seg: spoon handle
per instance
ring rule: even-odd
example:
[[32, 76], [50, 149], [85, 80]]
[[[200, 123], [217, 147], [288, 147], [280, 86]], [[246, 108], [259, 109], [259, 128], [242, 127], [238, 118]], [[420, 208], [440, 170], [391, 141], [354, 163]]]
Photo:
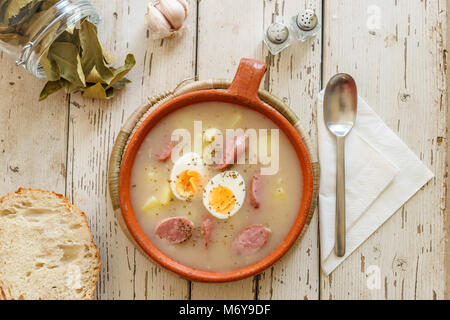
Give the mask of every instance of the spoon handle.
[[345, 255], [346, 245], [346, 233], [345, 192], [345, 137], [337, 137], [337, 157], [336, 190], [336, 231], [335, 252], [338, 257], [342, 257]]

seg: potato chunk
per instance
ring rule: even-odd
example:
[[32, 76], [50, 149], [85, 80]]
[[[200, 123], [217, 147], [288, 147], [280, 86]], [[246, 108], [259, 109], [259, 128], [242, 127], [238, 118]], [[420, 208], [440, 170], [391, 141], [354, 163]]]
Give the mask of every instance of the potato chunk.
[[280, 199], [285, 197], [286, 195], [284, 188], [280, 186], [275, 189], [275, 194], [274, 194], [276, 198]]
[[146, 202], [142, 208], [143, 211], [147, 213], [148, 213], [152, 211], [160, 206], [160, 202], [158, 200], [155, 196], [151, 196]]
[[206, 144], [210, 144], [211, 142], [215, 141], [216, 137], [217, 136], [221, 134], [221, 132], [219, 129], [215, 128], [207, 128], [203, 134], [203, 140]]
[[231, 128], [235, 128], [239, 125], [240, 125], [241, 122], [243, 118], [241, 113], [235, 112], [233, 115], [231, 123]]
[[168, 205], [172, 199], [172, 194], [169, 183], [164, 183], [161, 187], [156, 197], [153, 195], [149, 197], [149, 198], [146, 202], [142, 208], [143, 212], [149, 213], [161, 207]]
[[170, 187], [171, 186], [167, 183], [164, 183], [164, 184], [161, 188], [158, 195], [158, 199], [161, 205], [166, 206], [164, 205], [168, 205], [172, 198], [172, 193]]
[[274, 197], [277, 199], [283, 199], [286, 195], [286, 193], [284, 187], [284, 181], [282, 178], [278, 178], [275, 186]]

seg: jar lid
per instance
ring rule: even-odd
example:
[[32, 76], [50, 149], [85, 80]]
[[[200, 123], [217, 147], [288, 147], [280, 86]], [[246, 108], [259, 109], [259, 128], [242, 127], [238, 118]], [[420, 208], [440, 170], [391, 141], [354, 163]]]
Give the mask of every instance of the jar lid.
[[267, 38], [273, 43], [277, 44], [281, 44], [285, 42], [288, 38], [289, 36], [289, 32], [288, 28], [284, 24], [276, 22], [274, 22], [268, 27], [267, 32]]
[[296, 20], [297, 26], [304, 31], [310, 31], [314, 29], [317, 25], [318, 24], [318, 20], [317, 16], [313, 10], [309, 9], [305, 10], [303, 10], [298, 13]]

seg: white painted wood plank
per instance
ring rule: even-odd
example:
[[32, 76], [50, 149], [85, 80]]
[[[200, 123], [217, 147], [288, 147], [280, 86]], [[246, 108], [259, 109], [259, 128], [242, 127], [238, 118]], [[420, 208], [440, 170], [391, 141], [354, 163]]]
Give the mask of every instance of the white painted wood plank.
[[[281, 98], [299, 115], [303, 125], [309, 131], [315, 145], [316, 142], [316, 96], [320, 90], [321, 78], [321, 35], [304, 43], [297, 43], [276, 56], [271, 56], [265, 48], [264, 53], [269, 67], [268, 76], [266, 77], [265, 88]], [[258, 299], [319, 299], [319, 270], [318, 223], [318, 217], [314, 216], [307, 232], [302, 239], [298, 241], [281, 260], [261, 275], [259, 282]], [[291, 17], [303, 9], [315, 9], [320, 21], [322, 16], [321, 1], [312, 0], [304, 1], [278, 1], [265, 1], [264, 18], [265, 28], [275, 20], [289, 23]]]
[[[263, 59], [262, 52], [263, 12], [263, 1], [255, 0], [248, 1], [230, 0], [225, 1], [203, 0], [199, 2], [198, 50], [198, 74], [200, 79], [223, 78], [233, 78], [240, 60], [243, 57]], [[192, 299], [254, 299], [256, 294], [255, 290], [256, 280], [250, 278], [232, 283], [220, 284], [191, 283]]]
[[[446, 124], [447, 99], [444, 64], [445, 34], [447, 30], [445, 1], [398, 0], [389, 2], [380, 0], [351, 2], [346, 1], [326, 1], [324, 81], [339, 71], [352, 73], [358, 82], [361, 93], [388, 124], [435, 173], [436, 177], [329, 278], [323, 276], [321, 283], [321, 297], [326, 299], [361, 298], [443, 298], [445, 280], [444, 265], [445, 161], [447, 154]], [[189, 283], [160, 268], [136, 251], [122, 233], [115, 221], [106, 190], [106, 173], [109, 154], [115, 136], [126, 117], [149, 96], [172, 87], [182, 79], [193, 76], [195, 67], [195, 0], [192, 5], [187, 32], [182, 41], [174, 40], [156, 42], [146, 39], [143, 22], [146, 0], [104, 2], [96, 0], [95, 5], [104, 17], [99, 30], [106, 46], [122, 60], [128, 50], [136, 54], [138, 64], [129, 76], [134, 82], [113, 100], [106, 102], [86, 101], [77, 96], [71, 96], [70, 114], [68, 118], [66, 96], [62, 93], [52, 96], [45, 102], [38, 103], [37, 98], [44, 83], [18, 68], [10, 58], [0, 54], [1, 71], [0, 80], [0, 193], [4, 194], [21, 186], [42, 188], [64, 193], [65, 189], [76, 204], [86, 211], [101, 251], [103, 265], [97, 297], [104, 299], [187, 298], [189, 294]], [[288, 14], [287, 7], [316, 6], [316, 1], [270, 1], [222, 2], [203, 0], [200, 7], [199, 50], [198, 70], [201, 78], [232, 77], [241, 57], [246, 56], [264, 60], [267, 54], [261, 43], [263, 27], [277, 3], [281, 14]], [[314, 298], [317, 291], [311, 271], [318, 260], [316, 229], [311, 226], [302, 243], [295, 246], [285, 258], [259, 279], [258, 298]], [[314, 118], [312, 102], [318, 83], [316, 57], [317, 51], [294, 56], [291, 68], [289, 52], [297, 52], [298, 48], [290, 48], [277, 59], [269, 60], [270, 74], [266, 79], [265, 86], [292, 104], [308, 127]], [[249, 279], [237, 283], [214, 285], [196, 283], [192, 285], [192, 298], [235, 298], [254, 299], [256, 281]], [[370, 264], [381, 267], [382, 285], [381, 290], [368, 290], [364, 272]], [[381, 8], [382, 28], [370, 33], [366, 26], [368, 6], [374, 4]], [[308, 86], [295, 92], [295, 83], [287, 79], [292, 70], [294, 78], [308, 79]], [[68, 180], [65, 184], [66, 143], [69, 147]], [[295, 96], [306, 99], [303, 106], [294, 101]], [[306, 259], [307, 263], [293, 269]], [[68, 119], [70, 128], [67, 142]]]
[[[446, 217], [446, 223], [445, 221], [446, 229], [446, 248], [445, 246], [446, 258], [445, 262], [446, 270], [446, 282], [445, 299], [450, 301], [450, 218], [447, 210]], [[448, 93], [448, 88], [450, 81], [450, 74], [447, 68], [447, 139], [446, 143], [447, 153], [447, 174], [448, 172], [448, 165], [450, 162], [450, 154], [448, 151], [449, 144], [449, 140], [450, 132], [449, 134], [448, 129], [450, 122], [450, 97]], [[449, 30], [450, 20], [450, 1], [447, 1], [446, 16], [447, 14], [447, 47], [450, 42], [450, 34]], [[450, 201], [450, 192], [448, 188], [448, 177], [445, 183], [445, 188], [447, 193], [446, 202], [446, 208]], [[449, 56], [447, 51], [445, 62], [448, 69], [449, 63]]]
[[[313, 116], [313, 95], [320, 87], [320, 39], [309, 43], [315, 50], [310, 53], [310, 48], [294, 46], [279, 57], [271, 58], [262, 42], [263, 33], [273, 15], [287, 16], [301, 8], [310, 7], [319, 7], [319, 1], [302, 1], [298, 2], [284, 1], [234, 1], [220, 2], [204, 0], [200, 2], [199, 25], [198, 71], [200, 79], [232, 77], [241, 57], [249, 57], [268, 62], [269, 70], [263, 85], [293, 105], [294, 109], [304, 118], [304, 123], [315, 134]], [[315, 218], [302, 244], [297, 243], [291, 251], [282, 260], [260, 276], [234, 283], [213, 285], [196, 283], [192, 284], [192, 299], [279, 299], [286, 298], [291, 299], [318, 298], [318, 263], [317, 218]], [[236, 7], [246, 14], [236, 14]], [[304, 87], [300, 84], [304, 80]]]
[[66, 95], [62, 93], [56, 94], [46, 101], [38, 102], [40, 92], [46, 81], [38, 79], [21, 67], [17, 67], [14, 60], [4, 53], [0, 53], [0, 63], [1, 67], [0, 80], [0, 195], [14, 191], [20, 187], [40, 188], [64, 194], [65, 190], [66, 168], [67, 108], [68, 104]]
[[[405, 0], [387, 1], [343, 1], [325, 1], [324, 70], [324, 82], [337, 72], [347, 72], [355, 77], [361, 94], [383, 119], [407, 144], [433, 172], [437, 175], [329, 277], [322, 275], [321, 286], [321, 299], [443, 299], [445, 280], [444, 261], [444, 222], [447, 145], [446, 141], [447, 109], [446, 72], [444, 63], [446, 46], [446, 4], [445, 0], [433, 1]], [[367, 286], [365, 272], [370, 265], [380, 268], [381, 289], [370, 290]], [[378, 11], [380, 18], [379, 28], [373, 22]]]
[[124, 235], [117, 223], [110, 204], [107, 188], [107, 168], [110, 152], [116, 136], [126, 118], [149, 97], [166, 90], [173, 89], [181, 80], [194, 76], [195, 44], [196, 2], [192, 1], [186, 32], [182, 38], [160, 41], [149, 40], [144, 24], [144, 15], [146, 8], [147, 0], [131, 1], [102, 1], [98, 0], [93, 2], [103, 19], [99, 27], [100, 35], [106, 47], [122, 62], [127, 52], [135, 53], [137, 64], [128, 76], [133, 82], [129, 85], [112, 100], [103, 102], [99, 101], [83, 100], [80, 96], [72, 95], [69, 128], [69, 174], [68, 189], [75, 204], [86, 210], [90, 224], [93, 228], [95, 241], [99, 246], [103, 264], [98, 288], [98, 298], [105, 299], [187, 299], [189, 292], [189, 282], [167, 271], [138, 252]]

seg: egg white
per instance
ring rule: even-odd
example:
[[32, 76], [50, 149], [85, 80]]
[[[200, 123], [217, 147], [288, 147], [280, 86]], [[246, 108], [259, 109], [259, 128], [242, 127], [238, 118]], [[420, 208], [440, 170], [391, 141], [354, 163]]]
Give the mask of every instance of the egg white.
[[202, 159], [200, 155], [196, 153], [192, 152], [184, 155], [177, 160], [173, 166], [170, 177], [170, 183], [171, 189], [176, 198], [182, 200], [186, 200], [188, 199], [180, 195], [179, 195], [176, 189], [176, 185], [177, 177], [183, 172], [187, 170], [192, 170], [198, 172], [203, 179], [205, 175], [205, 167]]
[[[245, 182], [243, 178], [238, 171], [226, 171], [216, 175], [210, 179], [205, 188], [203, 194], [203, 203], [205, 208], [214, 216], [220, 219], [224, 220], [229, 218], [239, 211], [243, 204], [245, 199], [246, 193], [246, 187]], [[209, 195], [211, 191], [215, 188], [221, 186], [230, 189], [234, 196], [236, 200], [234, 208], [229, 213], [225, 215], [221, 213], [214, 211], [211, 207], [208, 200]]]

